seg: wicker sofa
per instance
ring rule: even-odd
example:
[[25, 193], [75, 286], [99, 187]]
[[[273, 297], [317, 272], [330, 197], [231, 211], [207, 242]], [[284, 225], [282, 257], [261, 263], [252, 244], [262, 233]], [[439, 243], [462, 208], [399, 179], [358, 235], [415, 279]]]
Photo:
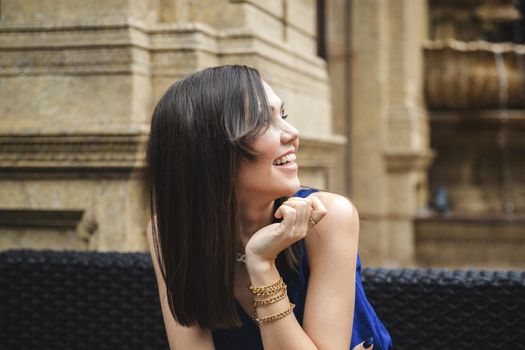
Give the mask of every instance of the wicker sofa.
[[[168, 349], [157, 293], [155, 278], [149, 253], [101, 253], [64, 251], [9, 250], [0, 253], [0, 349]], [[370, 301], [391, 333], [396, 349], [525, 349], [525, 271], [480, 271], [468, 270], [456, 271], [417, 269], [368, 269], [363, 270], [363, 282]]]

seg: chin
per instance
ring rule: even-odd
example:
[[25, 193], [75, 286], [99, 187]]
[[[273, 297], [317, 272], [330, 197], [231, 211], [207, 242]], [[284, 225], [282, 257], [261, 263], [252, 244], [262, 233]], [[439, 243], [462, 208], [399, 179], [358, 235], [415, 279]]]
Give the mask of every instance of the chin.
[[285, 196], [289, 197], [296, 193], [301, 187], [299, 180], [297, 178], [297, 181], [293, 183], [290, 183], [290, 185], [286, 187], [286, 189], [283, 188], [282, 194], [279, 196]]

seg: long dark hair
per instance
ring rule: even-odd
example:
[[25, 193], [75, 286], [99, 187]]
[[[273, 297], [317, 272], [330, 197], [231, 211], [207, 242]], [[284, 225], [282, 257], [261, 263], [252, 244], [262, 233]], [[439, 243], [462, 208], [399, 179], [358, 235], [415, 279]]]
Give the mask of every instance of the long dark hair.
[[[242, 326], [234, 301], [234, 281], [236, 254], [241, 248], [239, 244], [239, 219], [235, 188], [240, 161], [244, 159], [251, 161], [256, 160], [258, 156], [251, 147], [254, 140], [272, 124], [272, 117], [260, 75], [257, 70], [244, 66], [232, 65], [205, 69], [179, 80], [170, 87], [159, 101], [153, 114], [146, 158], [147, 162], [146, 180], [150, 190], [153, 239], [158, 261], [167, 289], [168, 302], [171, 312], [179, 324], [186, 326], [197, 324], [202, 328], [213, 329]], [[296, 270], [299, 259], [299, 247], [297, 243], [284, 250], [277, 258], [277, 267]]]

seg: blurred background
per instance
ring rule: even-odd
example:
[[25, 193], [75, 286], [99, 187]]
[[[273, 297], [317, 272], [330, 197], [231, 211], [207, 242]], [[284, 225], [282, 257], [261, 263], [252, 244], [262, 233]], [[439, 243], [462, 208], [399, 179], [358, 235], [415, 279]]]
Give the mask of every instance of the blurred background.
[[360, 254], [365, 266], [525, 269], [525, 0], [93, 0], [0, 0], [0, 250], [19, 248], [94, 251], [147, 251], [145, 231], [149, 216], [149, 196], [142, 181], [145, 148], [152, 110], [165, 89], [180, 77], [206, 67], [225, 64], [245, 64], [258, 68], [286, 103], [291, 121], [301, 132], [301, 145], [298, 155], [301, 183], [347, 195], [358, 208], [361, 219]]

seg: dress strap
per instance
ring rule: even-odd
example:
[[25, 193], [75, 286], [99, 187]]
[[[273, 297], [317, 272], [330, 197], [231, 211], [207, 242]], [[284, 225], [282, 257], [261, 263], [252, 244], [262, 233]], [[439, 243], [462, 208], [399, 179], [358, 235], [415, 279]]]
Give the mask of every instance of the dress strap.
[[294, 194], [294, 196], [299, 197], [305, 198], [309, 196], [312, 193], [319, 192], [319, 189], [313, 188], [302, 188]]

